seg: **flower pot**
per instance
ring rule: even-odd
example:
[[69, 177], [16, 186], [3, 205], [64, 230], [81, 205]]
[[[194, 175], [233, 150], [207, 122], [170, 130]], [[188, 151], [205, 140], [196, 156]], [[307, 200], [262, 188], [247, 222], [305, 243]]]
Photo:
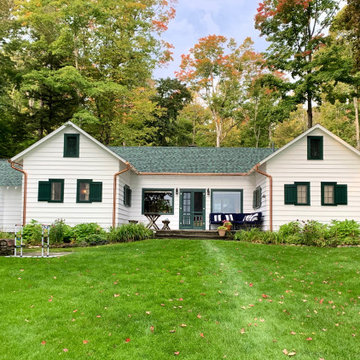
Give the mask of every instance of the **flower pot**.
[[225, 237], [226, 233], [227, 230], [225, 229], [218, 229], [218, 233], [220, 237]]
[[231, 231], [232, 225], [226, 225], [228, 231]]

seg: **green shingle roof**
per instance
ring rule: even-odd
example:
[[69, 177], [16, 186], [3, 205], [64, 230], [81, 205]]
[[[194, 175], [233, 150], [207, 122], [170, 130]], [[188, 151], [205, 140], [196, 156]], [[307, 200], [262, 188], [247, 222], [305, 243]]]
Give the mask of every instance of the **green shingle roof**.
[[266, 148], [231, 148], [187, 147], [110, 147], [111, 150], [134, 166], [140, 172], [165, 173], [246, 173], [256, 164], [271, 154], [275, 150]]
[[11, 168], [11, 167], [7, 160], [3, 159], [0, 159], [0, 186], [21, 186], [22, 184], [22, 174], [19, 172]]

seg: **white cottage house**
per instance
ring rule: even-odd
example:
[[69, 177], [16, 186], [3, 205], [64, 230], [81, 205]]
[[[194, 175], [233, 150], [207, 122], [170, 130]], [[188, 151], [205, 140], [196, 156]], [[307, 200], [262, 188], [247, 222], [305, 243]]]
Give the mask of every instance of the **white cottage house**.
[[263, 230], [277, 230], [280, 225], [297, 219], [302, 220], [312, 219], [327, 223], [334, 219], [353, 219], [360, 222], [360, 152], [321, 126], [316, 125], [280, 149], [237, 148], [159, 147], [106, 147], [73, 123], [69, 122], [11, 159], [11, 164], [0, 160], [0, 230], [11, 230], [16, 223], [28, 223], [32, 218], [44, 224], [49, 224], [60, 218], [70, 225], [86, 222], [96, 222], [105, 228], [134, 221], [146, 223], [154, 220], [161, 229], [164, 218], [169, 220], [171, 229], [192, 229], [203, 230], [211, 227], [210, 219], [214, 220], [213, 214], [227, 214], [231, 215], [257, 212], [261, 216]]

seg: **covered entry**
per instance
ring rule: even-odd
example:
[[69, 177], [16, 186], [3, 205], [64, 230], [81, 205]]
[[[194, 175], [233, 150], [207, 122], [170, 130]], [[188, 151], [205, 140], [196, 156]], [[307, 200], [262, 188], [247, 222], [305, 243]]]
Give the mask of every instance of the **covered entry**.
[[206, 198], [205, 193], [205, 189], [181, 189], [180, 192], [180, 229], [184, 229], [205, 230], [205, 204]]

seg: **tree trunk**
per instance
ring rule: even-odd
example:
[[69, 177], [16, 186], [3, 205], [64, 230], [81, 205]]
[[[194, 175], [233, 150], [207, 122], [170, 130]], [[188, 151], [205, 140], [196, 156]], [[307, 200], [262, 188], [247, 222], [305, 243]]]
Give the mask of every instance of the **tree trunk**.
[[310, 129], [313, 125], [313, 119], [312, 102], [312, 95], [310, 91], [308, 91], [307, 96], [307, 111], [308, 129]]
[[222, 122], [220, 117], [214, 112], [213, 111], [213, 116], [215, 121], [216, 129], [216, 147], [220, 147], [221, 146], [222, 128]]
[[355, 120], [356, 138], [356, 147], [359, 151], [360, 149], [360, 136], [359, 119], [359, 99], [356, 97], [354, 97], [354, 101], [355, 115]]

